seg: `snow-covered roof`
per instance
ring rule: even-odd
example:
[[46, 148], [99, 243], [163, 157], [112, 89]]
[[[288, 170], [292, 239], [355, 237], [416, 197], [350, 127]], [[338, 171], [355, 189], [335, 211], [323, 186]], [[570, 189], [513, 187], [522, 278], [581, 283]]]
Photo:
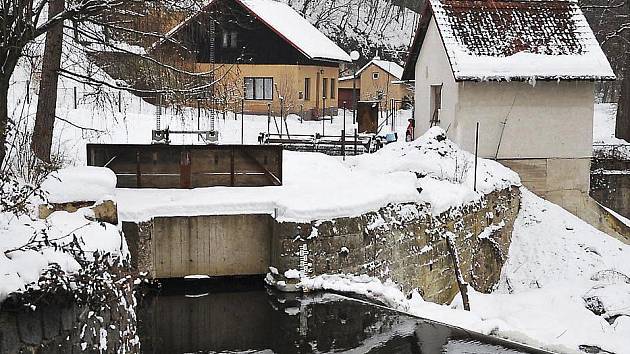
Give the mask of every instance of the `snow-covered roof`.
[[576, 0], [506, 0], [492, 1], [450, 0], [430, 0], [421, 20], [404, 76], [409, 80], [413, 75], [413, 68], [430, 22], [430, 17], [434, 18], [442, 39], [456, 81], [479, 80], [554, 80], [558, 79], [581, 80], [607, 80], [616, 78], [608, 62]]
[[188, 23], [202, 13], [211, 6], [221, 1], [232, 1], [242, 7], [290, 44], [310, 59], [332, 61], [351, 62], [350, 56], [291, 7], [281, 2], [270, 0], [211, 0], [204, 8], [178, 25], [166, 34], [167, 39], [176, 33]]
[[399, 80], [401, 79], [403, 74], [404, 68], [398, 64], [390, 61], [382, 60], [378, 57], [373, 59], [357, 72], [357, 75], [359, 75], [366, 69], [373, 64], [385, 71]]

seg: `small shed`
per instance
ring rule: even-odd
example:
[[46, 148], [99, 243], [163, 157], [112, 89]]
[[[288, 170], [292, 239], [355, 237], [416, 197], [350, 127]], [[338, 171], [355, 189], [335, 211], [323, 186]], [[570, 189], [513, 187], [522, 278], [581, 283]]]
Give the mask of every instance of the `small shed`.
[[474, 1], [464, 0], [428, 0], [422, 13], [402, 79], [415, 80], [415, 104], [416, 134], [421, 134], [432, 126], [440, 126], [447, 130], [449, 137], [468, 151], [474, 151], [476, 126], [479, 122], [479, 154], [483, 157], [496, 159], [519, 172], [524, 184], [540, 194], [578, 214], [588, 195], [594, 107], [594, 85], [597, 80], [614, 80], [615, 76], [576, 0], [527, 1], [523, 0]]

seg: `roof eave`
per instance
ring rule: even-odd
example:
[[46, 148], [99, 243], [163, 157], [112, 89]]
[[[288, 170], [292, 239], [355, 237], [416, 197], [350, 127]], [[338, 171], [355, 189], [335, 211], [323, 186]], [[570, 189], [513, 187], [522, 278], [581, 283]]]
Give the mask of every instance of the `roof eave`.
[[315, 57], [311, 57], [306, 54], [303, 55], [307, 56], [310, 60], [321, 61], [323, 61], [335, 63], [350, 63], [352, 62], [350, 58], [348, 57], [347, 59], [333, 58]]
[[401, 80], [415, 80], [415, 68], [418, 57], [432, 17], [432, 11], [430, 1], [425, 1], [424, 7], [421, 12], [421, 16], [409, 53], [409, 55], [405, 64]]
[[538, 81], [591, 81], [595, 82], [604, 81], [614, 81], [618, 79], [615, 75], [609, 76], [610, 75], [601, 76], [597, 75], [593, 76], [537, 76], [512, 76], [508, 77], [504, 76], [455, 76], [455, 82], [509, 82], [513, 81], [520, 82], [525, 82], [533, 80]]

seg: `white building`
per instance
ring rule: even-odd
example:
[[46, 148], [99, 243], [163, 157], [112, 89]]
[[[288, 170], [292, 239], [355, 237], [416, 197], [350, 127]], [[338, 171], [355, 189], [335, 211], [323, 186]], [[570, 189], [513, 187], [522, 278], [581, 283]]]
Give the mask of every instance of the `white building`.
[[598, 80], [611, 80], [616, 77], [576, 1], [504, 1], [429, 0], [423, 11], [403, 78], [415, 81], [415, 101], [416, 135], [421, 134], [431, 126], [438, 125], [447, 130], [450, 138], [468, 151], [474, 152], [476, 123], [479, 123], [479, 153], [481, 157], [497, 159], [520, 173], [524, 184], [539, 194], [584, 218], [592, 202], [588, 197], [594, 102], [594, 83]]

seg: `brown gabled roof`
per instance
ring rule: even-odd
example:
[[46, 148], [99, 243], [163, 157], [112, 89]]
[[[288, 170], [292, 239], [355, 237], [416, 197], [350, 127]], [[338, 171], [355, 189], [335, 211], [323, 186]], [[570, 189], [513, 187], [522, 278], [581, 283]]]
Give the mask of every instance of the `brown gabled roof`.
[[547, 79], [611, 79], [615, 76], [575, 0], [500, 0], [496, 1], [442, 0], [429, 0], [423, 12], [403, 76], [404, 79], [413, 79], [414, 68], [431, 19], [435, 19], [456, 80]]

